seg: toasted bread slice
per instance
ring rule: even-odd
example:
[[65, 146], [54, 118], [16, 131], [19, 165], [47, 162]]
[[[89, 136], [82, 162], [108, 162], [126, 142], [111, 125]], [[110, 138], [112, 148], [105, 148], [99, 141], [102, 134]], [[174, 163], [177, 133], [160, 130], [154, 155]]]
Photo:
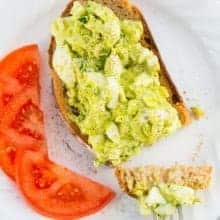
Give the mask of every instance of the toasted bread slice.
[[[144, 35], [142, 38], [142, 44], [146, 47], [150, 48], [157, 56], [159, 59], [161, 68], [160, 75], [160, 81], [162, 85], [166, 87], [170, 95], [170, 99], [169, 101], [177, 110], [182, 123], [182, 125], [187, 125], [191, 121], [189, 112], [184, 103], [182, 98], [178, 92], [168, 73], [154, 40], [147, 24], [139, 10], [128, 2], [128, 0], [96, 0], [94, 1], [105, 5], [113, 10], [118, 17], [124, 19], [128, 19], [141, 20], [143, 24], [144, 28]], [[52, 72], [53, 87], [58, 107], [64, 120], [71, 130], [72, 134], [76, 136], [79, 140], [89, 147], [88, 141], [88, 137], [82, 134], [79, 128], [74, 122], [69, 119], [68, 114], [70, 110], [65, 96], [65, 88], [63, 84], [58, 75], [54, 69], [52, 64], [53, 56], [56, 47], [56, 43], [54, 37], [51, 40], [49, 51], [49, 62]], [[75, 1], [73, 0], [68, 5], [61, 16], [70, 16], [70, 11]], [[81, 3], [86, 2], [86, 0], [80, 0]]]
[[133, 191], [137, 185], [141, 182], [145, 192], [146, 191], [150, 190], [152, 186], [164, 183], [167, 184], [173, 184], [190, 187], [196, 190], [200, 190], [208, 188], [210, 184], [211, 179], [212, 167], [210, 166], [191, 166], [177, 165], [169, 167], [151, 166], [141, 167], [136, 168], [128, 169], [120, 167], [117, 168], [115, 174], [118, 180], [120, 186], [123, 191], [130, 195], [135, 197]]

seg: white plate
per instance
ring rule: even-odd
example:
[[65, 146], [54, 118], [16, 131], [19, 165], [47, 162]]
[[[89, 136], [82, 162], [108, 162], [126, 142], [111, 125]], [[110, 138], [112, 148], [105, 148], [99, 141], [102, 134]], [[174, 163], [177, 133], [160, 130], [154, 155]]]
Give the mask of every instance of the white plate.
[[[182, 1], [136, 0], [134, 2], [142, 11], [147, 18], [171, 75], [189, 105], [200, 105], [207, 112], [207, 117], [197, 122], [157, 144], [152, 148], [144, 149], [141, 154], [133, 158], [129, 165], [160, 164], [172, 164], [176, 162], [195, 164], [211, 163], [215, 168], [215, 175], [211, 189], [203, 194], [205, 202], [194, 208], [184, 208], [184, 216], [186, 220], [213, 220], [220, 216], [219, 206], [220, 202], [220, 180], [219, 169], [220, 143], [219, 139], [220, 121], [220, 98], [219, 94], [220, 76], [217, 71], [217, 62], [220, 52], [219, 40], [220, 36], [219, 14], [220, 8], [219, 1], [191, 0]], [[0, 56], [13, 49], [27, 43], [35, 42], [39, 44], [42, 56], [42, 75], [41, 79], [42, 91], [42, 107], [45, 113], [47, 135], [51, 158], [64, 165], [83, 174], [110, 186], [118, 192], [117, 198], [107, 207], [97, 214], [84, 219], [97, 220], [128, 220], [133, 219], [137, 220], [146, 219], [138, 214], [137, 205], [135, 201], [120, 192], [116, 181], [110, 168], [103, 167], [97, 170], [92, 165], [93, 156], [72, 137], [58, 115], [51, 89], [50, 73], [47, 63], [47, 53], [49, 38], [49, 25], [65, 6], [68, 1], [46, 0], [21, 0], [17, 1], [11, 0], [0, 0], [0, 25], [1, 29], [0, 40]], [[34, 212], [26, 204], [13, 184], [4, 174], [0, 172], [0, 215], [2, 220], [15, 220], [19, 219], [26, 220], [45, 219]], [[67, 145], [72, 146], [73, 152], [68, 149]]]

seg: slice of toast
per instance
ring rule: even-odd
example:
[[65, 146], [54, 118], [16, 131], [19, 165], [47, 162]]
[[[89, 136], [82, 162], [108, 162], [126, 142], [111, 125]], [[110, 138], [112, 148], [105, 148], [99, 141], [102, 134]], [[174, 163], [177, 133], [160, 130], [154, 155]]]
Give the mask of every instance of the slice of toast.
[[176, 165], [170, 167], [150, 166], [140, 167], [128, 169], [120, 167], [116, 168], [115, 174], [118, 180], [120, 186], [122, 190], [131, 196], [136, 197], [133, 191], [141, 182], [143, 190], [146, 191], [150, 190], [152, 186], [153, 186], [165, 183], [166, 184], [175, 184], [181, 186], [191, 187], [193, 189], [198, 190], [207, 189], [210, 185], [212, 170], [212, 166], [192, 166]]
[[[182, 98], [178, 92], [174, 84], [171, 79], [162, 59], [159, 51], [156, 45], [149, 28], [147, 24], [139, 10], [135, 7], [127, 0], [96, 0], [94, 1], [105, 5], [113, 10], [118, 17], [122, 19], [128, 19], [141, 20], [143, 24], [144, 28], [144, 34], [142, 38], [142, 45], [150, 49], [156, 54], [159, 59], [160, 64], [161, 68], [160, 73], [160, 81], [162, 85], [166, 87], [170, 95], [170, 99], [169, 102], [178, 110], [179, 116], [183, 126], [189, 124], [191, 120], [189, 112], [184, 103]], [[83, 135], [78, 127], [74, 122], [69, 119], [68, 114], [70, 110], [65, 96], [65, 88], [63, 84], [58, 75], [54, 69], [52, 64], [53, 56], [56, 47], [56, 43], [54, 37], [51, 40], [49, 51], [49, 62], [52, 72], [53, 87], [58, 107], [64, 120], [71, 130], [72, 134], [76, 136], [83, 143], [90, 148], [88, 141], [88, 137], [85, 135]], [[74, 0], [72, 0], [67, 6], [61, 16], [70, 16], [70, 11], [74, 3]], [[80, 0], [81, 3], [86, 2], [86, 0]]]

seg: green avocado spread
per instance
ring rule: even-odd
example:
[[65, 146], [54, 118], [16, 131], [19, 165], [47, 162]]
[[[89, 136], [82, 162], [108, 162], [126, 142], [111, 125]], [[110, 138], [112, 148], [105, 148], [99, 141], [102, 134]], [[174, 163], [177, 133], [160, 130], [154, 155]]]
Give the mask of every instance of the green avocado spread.
[[174, 184], [161, 184], [157, 186], [153, 186], [147, 194], [140, 194], [140, 191], [138, 191], [138, 197], [140, 212], [143, 215], [150, 215], [154, 213], [159, 216], [162, 217], [170, 216], [174, 214], [178, 206], [187, 205], [193, 205], [200, 202], [200, 200], [197, 196], [195, 190], [189, 187], [176, 185]]
[[181, 125], [176, 109], [168, 102], [169, 94], [166, 88], [160, 84], [159, 77], [160, 66], [158, 59], [151, 50], [142, 46], [141, 42], [141, 38], [143, 34], [143, 26], [141, 21], [133, 20], [123, 20], [118, 18], [111, 9], [92, 1], [82, 4], [76, 0], [69, 16], [57, 18], [52, 27], [52, 34], [56, 41], [56, 47], [53, 58], [53, 66], [66, 88], [66, 97], [71, 110], [69, 114], [70, 119], [78, 125], [82, 133], [88, 136], [88, 141], [96, 155], [96, 165], [103, 164], [107, 162], [116, 165], [125, 161], [131, 156], [135, 154], [145, 145], [149, 145], [177, 130]]

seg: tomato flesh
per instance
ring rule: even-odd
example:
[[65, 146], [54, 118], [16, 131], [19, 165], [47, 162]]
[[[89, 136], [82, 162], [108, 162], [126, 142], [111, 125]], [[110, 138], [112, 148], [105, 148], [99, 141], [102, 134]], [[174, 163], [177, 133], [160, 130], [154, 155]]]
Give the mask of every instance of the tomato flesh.
[[19, 133], [27, 135], [36, 139], [43, 139], [43, 114], [35, 104], [30, 100], [29, 100], [21, 106], [19, 110], [11, 124], [12, 128], [16, 129]]
[[15, 97], [11, 94], [4, 93], [6, 94], [2, 94], [2, 101], [4, 105], [5, 106]]
[[25, 86], [29, 87], [28, 86], [34, 87], [33, 86], [37, 85], [38, 78], [39, 68], [36, 62], [33, 63], [33, 61], [31, 62], [27, 62], [21, 66], [16, 71], [16, 78], [19, 82], [19, 83], [25, 87]]
[[111, 189], [80, 175], [70, 171], [52, 162], [44, 155], [39, 152], [27, 150], [20, 153], [16, 160], [17, 166], [17, 182], [25, 197], [36, 210], [49, 217], [55, 217], [59, 219], [68, 219], [77, 218], [94, 213], [106, 205], [110, 201], [111, 201], [115, 194]]

